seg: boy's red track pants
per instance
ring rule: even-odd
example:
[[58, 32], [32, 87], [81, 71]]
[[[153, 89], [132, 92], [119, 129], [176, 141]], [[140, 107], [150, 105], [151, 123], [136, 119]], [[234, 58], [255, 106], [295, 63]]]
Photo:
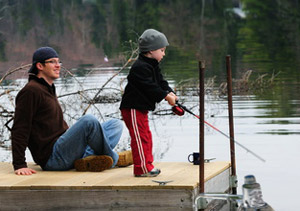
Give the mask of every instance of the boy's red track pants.
[[146, 173], [150, 171], [154, 168], [153, 164], [152, 145], [152, 135], [149, 126], [148, 115], [148, 111], [143, 111], [135, 109], [121, 109], [121, 113], [123, 117], [125, 123], [129, 131], [131, 138], [131, 146], [133, 158], [134, 166], [134, 175], [138, 175]]

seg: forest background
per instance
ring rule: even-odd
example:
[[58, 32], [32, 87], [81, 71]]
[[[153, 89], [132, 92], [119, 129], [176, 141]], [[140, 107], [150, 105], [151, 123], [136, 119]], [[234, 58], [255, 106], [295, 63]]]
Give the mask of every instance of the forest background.
[[109, 65], [115, 65], [123, 61], [124, 54], [128, 49], [129, 41], [136, 42], [139, 35], [147, 28], [154, 28], [165, 33], [169, 40], [170, 46], [167, 53], [167, 58], [163, 65], [167, 67], [171, 64], [172, 70], [165, 68], [166, 74], [182, 76], [193, 76], [193, 70], [197, 69], [197, 60], [206, 60], [209, 70], [207, 74], [211, 76], [224, 77], [224, 58], [229, 53], [232, 57], [234, 77], [241, 75], [248, 69], [254, 69], [258, 74], [284, 70], [284, 74], [296, 75], [294, 66], [300, 66], [300, 6], [298, 0], [277, 1], [271, 0], [239, 0], [190, 0], [186, 1], [174, 0], [80, 0], [0, 0], [0, 76], [11, 68], [30, 63], [34, 50], [41, 46], [52, 46], [57, 50], [65, 67], [70, 68], [86, 66], [94, 66], [103, 65], [105, 55], [109, 58]]

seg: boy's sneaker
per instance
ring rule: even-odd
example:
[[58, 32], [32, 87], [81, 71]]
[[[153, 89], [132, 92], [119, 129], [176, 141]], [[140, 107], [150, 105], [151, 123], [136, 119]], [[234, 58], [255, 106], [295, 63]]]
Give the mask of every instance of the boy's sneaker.
[[156, 168], [153, 168], [151, 171], [144, 174], [139, 175], [135, 175], [135, 177], [155, 177], [161, 173], [161, 170]]
[[105, 155], [91, 155], [93, 156], [88, 156], [84, 158], [76, 160], [74, 163], [74, 166], [77, 171], [87, 171], [98, 172], [103, 171], [112, 167], [113, 163], [113, 159], [109, 156]]
[[119, 152], [118, 155], [119, 155], [119, 159], [116, 165], [120, 167], [125, 167], [133, 164], [133, 159], [131, 150], [129, 150], [127, 151]]

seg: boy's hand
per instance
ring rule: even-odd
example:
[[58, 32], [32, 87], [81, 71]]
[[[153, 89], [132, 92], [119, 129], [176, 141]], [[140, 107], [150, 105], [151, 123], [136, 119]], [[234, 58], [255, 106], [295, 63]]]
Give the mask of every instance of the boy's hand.
[[15, 174], [20, 175], [31, 175], [36, 173], [36, 171], [32, 169], [28, 168], [21, 168], [16, 170], [15, 169]]
[[168, 93], [169, 94], [165, 97], [165, 101], [166, 99], [170, 105], [173, 106], [174, 106], [176, 102], [178, 99], [178, 97], [172, 92]]
[[178, 97], [172, 92], [168, 93], [176, 98], [176, 101], [178, 101]]

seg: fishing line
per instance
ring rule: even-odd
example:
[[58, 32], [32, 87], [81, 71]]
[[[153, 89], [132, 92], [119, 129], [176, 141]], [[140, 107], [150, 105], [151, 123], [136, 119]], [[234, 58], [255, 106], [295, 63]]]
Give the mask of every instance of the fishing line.
[[[244, 146], [238, 142], [236, 141], [225, 133], [220, 130], [211, 124], [206, 121], [204, 121], [204, 123], [212, 128], [224, 136], [228, 138], [233, 141], [239, 146], [257, 158], [263, 162], [265, 162], [267, 161], [255, 153], [251, 150]], [[176, 105], [192, 115], [199, 119], [201, 118], [199, 116], [195, 114], [183, 105], [177, 102], [176, 101]]]

